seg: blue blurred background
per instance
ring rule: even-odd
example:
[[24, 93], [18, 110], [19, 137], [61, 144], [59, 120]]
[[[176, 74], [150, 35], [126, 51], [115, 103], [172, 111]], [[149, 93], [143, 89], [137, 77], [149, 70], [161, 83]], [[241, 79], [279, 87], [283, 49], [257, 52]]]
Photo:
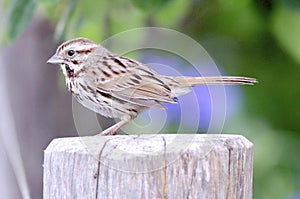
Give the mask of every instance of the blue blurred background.
[[[0, 60], [1, 87], [0, 92], [1, 116], [0, 159], [0, 192], [6, 198], [19, 198], [29, 186], [31, 198], [42, 198], [42, 173], [43, 151], [54, 137], [77, 136], [72, 115], [72, 104], [70, 95], [65, 87], [62, 75], [58, 68], [44, 64], [47, 59], [53, 54], [58, 44], [66, 40], [77, 37], [86, 37], [99, 43], [112, 35], [133, 28], [155, 26], [173, 29], [183, 33], [198, 41], [208, 52], [223, 75], [243, 75], [257, 78], [260, 83], [253, 86], [238, 87], [226, 86], [227, 115], [223, 133], [242, 134], [254, 143], [254, 198], [272, 198], [276, 199], [287, 198], [299, 198], [300, 184], [300, 90], [299, 86], [300, 74], [300, 1], [296, 0], [152, 0], [145, 1], [141, 0], [82, 1], [70, 0], [2, 0], [0, 10], [1, 37]], [[169, 66], [186, 75], [197, 75], [191, 66], [183, 60], [169, 54], [149, 51], [145, 51], [141, 56], [131, 56], [146, 63], [157, 63]], [[199, 104], [200, 120], [198, 132], [203, 133], [207, 130], [210, 120], [210, 101], [207, 87], [198, 87], [194, 89]], [[168, 114], [166, 132], [176, 131], [178, 123], [178, 107], [174, 105], [167, 105]], [[113, 122], [100, 117], [99, 121], [108, 126]], [[192, 96], [187, 95], [179, 99], [187, 103]], [[154, 70], [161, 70], [154, 65]], [[161, 73], [168, 73], [163, 69]], [[26, 176], [21, 176], [25, 172]]]

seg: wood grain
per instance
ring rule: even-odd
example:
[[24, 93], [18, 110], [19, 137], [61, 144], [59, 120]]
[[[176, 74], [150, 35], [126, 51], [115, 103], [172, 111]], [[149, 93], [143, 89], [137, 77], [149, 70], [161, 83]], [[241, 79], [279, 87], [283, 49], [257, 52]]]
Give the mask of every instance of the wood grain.
[[252, 176], [253, 154], [253, 144], [242, 136], [237, 135], [163, 134], [156, 135], [121, 136], [62, 138], [54, 139], [44, 152], [44, 199], [63, 198], [91, 198], [95, 199], [110, 198], [207, 198], [252, 199]]

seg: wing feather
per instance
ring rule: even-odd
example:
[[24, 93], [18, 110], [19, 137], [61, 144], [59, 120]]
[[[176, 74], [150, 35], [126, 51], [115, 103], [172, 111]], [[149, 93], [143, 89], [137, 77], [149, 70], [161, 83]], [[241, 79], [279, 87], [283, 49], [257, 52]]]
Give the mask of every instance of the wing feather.
[[132, 103], [148, 107], [159, 105], [160, 102], [177, 103], [171, 96], [171, 89], [159, 78], [159, 74], [149, 68], [145, 65], [129, 58], [113, 54], [101, 47], [101, 48], [94, 53], [92, 58], [88, 58], [88, 65], [87, 74], [96, 87], [109, 93], [114, 97]]

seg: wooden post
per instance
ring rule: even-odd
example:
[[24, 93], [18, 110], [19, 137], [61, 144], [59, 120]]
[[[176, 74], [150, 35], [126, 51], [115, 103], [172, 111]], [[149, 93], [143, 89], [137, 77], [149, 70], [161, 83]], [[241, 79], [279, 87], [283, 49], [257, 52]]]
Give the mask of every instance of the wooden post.
[[164, 134], [156, 135], [126, 136], [124, 135], [100, 137], [101, 136], [54, 139], [44, 152], [44, 199], [67, 198], [90, 198], [94, 199], [111, 198], [185, 198], [203, 198], [252, 199], [252, 193], [253, 144], [242, 136], [236, 135]]

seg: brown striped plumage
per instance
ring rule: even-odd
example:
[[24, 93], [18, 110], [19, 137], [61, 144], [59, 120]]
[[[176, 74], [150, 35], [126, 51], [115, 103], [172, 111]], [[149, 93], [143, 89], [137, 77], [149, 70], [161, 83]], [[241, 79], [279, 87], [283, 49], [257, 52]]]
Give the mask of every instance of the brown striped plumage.
[[138, 115], [143, 110], [153, 107], [158, 107], [163, 108], [160, 102], [176, 103], [176, 97], [189, 92], [189, 88], [196, 85], [205, 84], [252, 84], [256, 82], [254, 78], [242, 77], [223, 76], [209, 77], [171, 77], [161, 75], [152, 70], [147, 66], [137, 61], [110, 52], [106, 49], [90, 40], [83, 38], [78, 38], [66, 42], [60, 45], [55, 53], [48, 61], [48, 63], [59, 64], [66, 79], [66, 83], [68, 88], [71, 92], [82, 105], [98, 113], [107, 117], [120, 118], [120, 122], [102, 132], [101, 135], [113, 135], [117, 133], [120, 128]]

